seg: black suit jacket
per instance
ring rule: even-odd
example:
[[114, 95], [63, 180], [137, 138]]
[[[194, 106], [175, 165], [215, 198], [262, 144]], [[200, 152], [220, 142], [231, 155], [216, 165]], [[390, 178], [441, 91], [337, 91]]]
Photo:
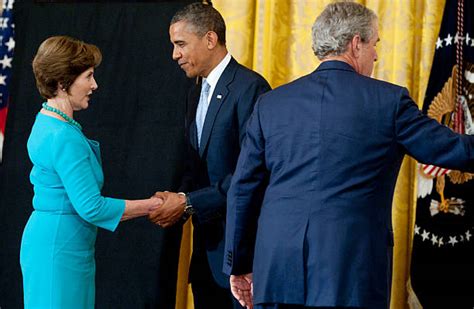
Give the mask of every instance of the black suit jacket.
[[191, 264], [190, 277], [191, 282], [200, 276], [205, 269], [201, 265], [202, 260], [206, 255], [214, 278], [220, 286], [229, 287], [228, 277], [222, 271], [223, 258], [227, 193], [240, 151], [240, 146], [245, 134], [246, 124], [259, 95], [271, 89], [266, 80], [256, 72], [250, 70], [239, 64], [232, 58], [220, 77], [213, 93], [204, 123], [200, 148], [197, 143], [197, 132], [195, 120], [196, 111], [199, 100], [201, 86], [200, 82], [191, 88], [188, 97], [186, 116], [186, 135], [187, 143], [186, 166], [180, 191], [187, 192], [189, 199], [195, 210], [193, 217], [194, 232], [193, 243], [193, 256]]

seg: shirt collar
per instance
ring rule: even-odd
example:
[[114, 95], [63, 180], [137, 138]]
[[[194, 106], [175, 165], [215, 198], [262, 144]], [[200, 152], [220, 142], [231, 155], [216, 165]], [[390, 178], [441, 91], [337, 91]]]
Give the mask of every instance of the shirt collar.
[[207, 78], [205, 78], [206, 82], [209, 84], [212, 91], [215, 87], [220, 77], [227, 66], [230, 62], [231, 61], [231, 57], [230, 53], [227, 53], [226, 55], [221, 61], [209, 74]]

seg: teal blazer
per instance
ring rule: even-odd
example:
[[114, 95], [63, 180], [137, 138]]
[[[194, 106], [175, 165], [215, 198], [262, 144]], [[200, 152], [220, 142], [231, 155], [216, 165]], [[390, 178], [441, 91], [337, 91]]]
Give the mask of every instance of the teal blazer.
[[100, 192], [104, 182], [98, 142], [87, 139], [77, 127], [53, 117], [39, 113], [33, 126], [27, 145], [28, 153], [33, 164], [30, 179], [34, 190], [33, 211], [24, 230], [21, 247], [20, 259], [23, 276], [25, 308], [94, 308], [95, 288], [95, 273], [94, 246], [98, 227], [112, 231], [116, 228], [125, 209], [125, 200], [103, 197]]

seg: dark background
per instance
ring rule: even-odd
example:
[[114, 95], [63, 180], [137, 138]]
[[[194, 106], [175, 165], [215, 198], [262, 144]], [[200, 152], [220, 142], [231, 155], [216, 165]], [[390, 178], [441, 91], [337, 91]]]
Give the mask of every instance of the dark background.
[[[90, 108], [74, 115], [84, 128], [85, 136], [100, 142], [105, 176], [103, 195], [129, 199], [150, 197], [156, 190], [175, 190], [178, 186], [182, 170], [182, 162], [185, 98], [190, 82], [171, 58], [172, 48], [168, 33], [169, 22], [175, 11], [191, 1], [131, 1], [75, 3], [53, 3], [49, 1], [17, 1], [14, 10], [16, 41], [8, 117], [5, 135], [3, 162], [0, 166], [0, 308], [23, 308], [22, 280], [19, 262], [19, 254], [22, 231], [31, 212], [32, 187], [29, 181], [31, 163], [27, 155], [26, 142], [36, 115], [43, 101], [35, 87], [31, 63], [39, 44], [48, 37], [54, 35], [69, 35], [97, 45], [103, 53], [103, 61], [96, 71], [96, 78], [100, 89], [92, 96]], [[181, 227], [164, 230], [152, 225], [145, 217], [121, 223], [114, 233], [100, 229], [96, 245], [97, 274], [96, 279], [96, 308], [174, 308]]]
[[[440, 212], [432, 217], [430, 213], [431, 200], [442, 201], [436, 190], [436, 178], [434, 182], [432, 193], [424, 198], [418, 198], [416, 210], [416, 224], [420, 229], [420, 235], [414, 235], [411, 270], [411, 280], [414, 291], [424, 309], [450, 308], [461, 309], [474, 309], [474, 184], [474, 179], [462, 184], [453, 184], [446, 175], [445, 182], [444, 196], [448, 199], [454, 197], [464, 200], [465, 212], [463, 216]], [[443, 47], [435, 50], [434, 58], [423, 106], [423, 112], [426, 113], [434, 97], [440, 92], [452, 73], [452, 69], [456, 62], [456, 45], [454, 41], [449, 47], [444, 41]], [[442, 22], [438, 37], [443, 40], [449, 33], [453, 38], [457, 31], [458, 0], [447, 0], [445, 6]], [[464, 10], [463, 31], [471, 36], [474, 34], [474, 25], [472, 17], [474, 12], [473, 2], [464, 0]], [[467, 46], [463, 40], [463, 54], [464, 62], [474, 63], [473, 47]], [[434, 245], [432, 241], [432, 234], [438, 237], [443, 237], [444, 246]], [[455, 236], [459, 242], [455, 245], [449, 244], [449, 237]], [[430, 233], [429, 238], [423, 241], [421, 234], [426, 231]], [[473, 100], [469, 103], [472, 114], [474, 111]], [[473, 237], [465, 238], [467, 230]], [[445, 117], [452, 117], [448, 113]], [[463, 85], [467, 85], [466, 79]]]

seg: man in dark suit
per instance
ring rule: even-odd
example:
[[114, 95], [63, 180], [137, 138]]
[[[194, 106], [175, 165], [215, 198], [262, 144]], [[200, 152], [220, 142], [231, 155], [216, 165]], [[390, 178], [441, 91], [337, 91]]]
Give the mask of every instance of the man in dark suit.
[[389, 307], [392, 263], [393, 235], [391, 220], [391, 207], [395, 184], [403, 157], [407, 153], [422, 162], [459, 170], [474, 170], [474, 136], [459, 135], [422, 114], [404, 88], [385, 82], [370, 78], [377, 56], [375, 45], [379, 40], [376, 14], [363, 6], [349, 1], [329, 4], [313, 25], [313, 50], [322, 63], [314, 72], [295, 81], [262, 95], [257, 102], [249, 122], [246, 135], [228, 195], [228, 200], [224, 270], [230, 277], [232, 293], [239, 299], [242, 305], [267, 308], [350, 307], [381, 309]]
[[263, 77], [239, 64], [228, 53], [225, 43], [225, 24], [221, 15], [212, 6], [194, 2], [175, 14], [170, 24], [170, 39], [174, 46], [173, 57], [189, 78], [200, 78], [199, 83], [190, 91], [187, 104], [186, 127], [188, 144], [185, 173], [179, 193], [163, 192], [156, 194], [164, 199], [164, 205], [149, 216], [151, 220], [163, 227], [167, 227], [192, 215], [194, 228], [193, 245], [193, 252], [190, 269], [190, 280], [194, 297], [195, 308], [240, 308], [239, 303], [233, 299], [229, 289], [229, 277], [222, 272], [225, 227], [226, 199], [227, 193], [240, 151], [240, 145], [244, 136], [246, 124], [259, 95], [271, 89]]

